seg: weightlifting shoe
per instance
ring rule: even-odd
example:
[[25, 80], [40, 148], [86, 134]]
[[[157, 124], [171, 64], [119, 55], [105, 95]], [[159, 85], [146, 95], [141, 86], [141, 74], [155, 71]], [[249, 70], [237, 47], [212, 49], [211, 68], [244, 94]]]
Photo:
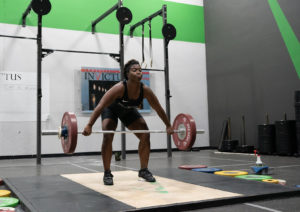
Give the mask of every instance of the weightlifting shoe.
[[149, 168], [146, 168], [139, 170], [139, 172], [138, 176], [142, 178], [148, 182], [156, 182], [156, 180], [153, 176], [152, 173], [147, 169]]
[[104, 173], [103, 179], [104, 185], [113, 185], [113, 175], [112, 175], [110, 170], [106, 171]]

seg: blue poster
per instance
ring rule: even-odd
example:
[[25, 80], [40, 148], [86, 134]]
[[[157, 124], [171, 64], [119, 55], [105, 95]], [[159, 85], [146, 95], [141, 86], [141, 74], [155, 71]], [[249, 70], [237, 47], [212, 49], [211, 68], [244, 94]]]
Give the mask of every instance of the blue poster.
[[[81, 67], [81, 94], [82, 112], [87, 113], [91, 113], [97, 105], [105, 93], [113, 86], [121, 80], [120, 73], [120, 69], [106, 68], [101, 68]], [[142, 109], [139, 110], [139, 112], [144, 113], [149, 113], [151, 110], [148, 100], [144, 99]], [[143, 77], [141, 81], [146, 85], [150, 87], [149, 75], [149, 71], [143, 71]]]

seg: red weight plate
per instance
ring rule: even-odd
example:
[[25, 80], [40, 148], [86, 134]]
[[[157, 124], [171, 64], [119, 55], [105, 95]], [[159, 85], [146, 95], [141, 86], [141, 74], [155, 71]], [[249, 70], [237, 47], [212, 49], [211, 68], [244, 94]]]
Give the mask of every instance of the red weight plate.
[[78, 136], [77, 122], [76, 115], [73, 113], [69, 112], [65, 112], [62, 119], [61, 126], [62, 127], [66, 126], [68, 130], [68, 134], [66, 138], [62, 137], [61, 138], [61, 142], [64, 153], [69, 154], [75, 153], [73, 152], [75, 151], [77, 144], [77, 134]]
[[174, 133], [172, 134], [173, 140], [175, 144], [179, 150], [190, 150], [193, 145], [195, 141], [196, 137], [196, 125], [194, 120], [192, 116], [188, 114], [178, 114], [175, 119], [173, 123], [173, 129], [176, 130], [185, 130], [185, 132], [183, 133]]
[[205, 165], [182, 165], [177, 168], [189, 170], [197, 168], [207, 168], [207, 166]]
[[3, 181], [0, 177], [0, 185], [3, 185]]

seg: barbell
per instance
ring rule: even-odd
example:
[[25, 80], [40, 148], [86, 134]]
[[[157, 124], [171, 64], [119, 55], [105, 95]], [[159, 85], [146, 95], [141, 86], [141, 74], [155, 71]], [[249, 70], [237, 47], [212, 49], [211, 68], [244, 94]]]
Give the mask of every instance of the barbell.
[[[172, 136], [174, 143], [179, 150], [187, 150], [191, 149], [194, 143], [196, 138], [196, 134], [203, 134], [205, 131], [201, 129], [196, 130], [196, 125], [194, 120], [192, 116], [188, 114], [178, 114], [174, 120], [173, 125], [174, 132]], [[57, 135], [61, 141], [61, 143], [64, 153], [68, 154], [72, 154], [75, 150], [77, 145], [77, 139], [78, 135], [83, 133], [78, 131], [77, 119], [75, 114], [71, 112], [65, 112], [62, 118], [61, 125], [58, 130], [48, 130], [42, 131], [42, 135], [46, 136], [51, 135]], [[93, 131], [92, 133], [100, 134], [109, 133], [118, 133], [122, 134], [127, 133], [166, 133], [166, 130], [139, 130], [123, 131], [105, 130], [100, 131]]]

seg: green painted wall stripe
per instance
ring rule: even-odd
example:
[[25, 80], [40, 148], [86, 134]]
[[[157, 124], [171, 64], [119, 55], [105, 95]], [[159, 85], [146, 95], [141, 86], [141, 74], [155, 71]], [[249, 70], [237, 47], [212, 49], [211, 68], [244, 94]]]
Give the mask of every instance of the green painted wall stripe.
[[[133, 19], [131, 23], [125, 27], [124, 31], [126, 35], [129, 35], [129, 27], [151, 14], [161, 9], [163, 4], [167, 5], [168, 22], [174, 25], [178, 31], [175, 40], [204, 43], [205, 42], [204, 31], [204, 10], [202, 6], [189, 5], [172, 2], [168, 2], [161, 0], [124, 0], [123, 2], [125, 7], [127, 7], [132, 11]], [[106, 0], [50, 0], [52, 5], [52, 9], [50, 13], [43, 17], [43, 26], [45, 27], [61, 29], [85, 31], [91, 32], [91, 22], [113, 6], [118, 1]], [[21, 25], [21, 18], [22, 14], [30, 3], [30, 0], [0, 0], [0, 23], [16, 24]], [[107, 17], [96, 26], [96, 32], [115, 34], [119, 33], [118, 21], [116, 20], [115, 12]], [[153, 38], [162, 38], [161, 30], [162, 26], [162, 17], [157, 17], [152, 20], [152, 34]], [[37, 26], [37, 16], [32, 10], [26, 20], [28, 26]], [[135, 30], [134, 36], [141, 36], [141, 26]], [[145, 36], [148, 37], [148, 26], [146, 23], [145, 28]]]
[[300, 80], [300, 44], [293, 30], [290, 25], [281, 8], [277, 0], [268, 0], [270, 7], [275, 19], [284, 41], [287, 48], [290, 56], [295, 68], [299, 78]]

